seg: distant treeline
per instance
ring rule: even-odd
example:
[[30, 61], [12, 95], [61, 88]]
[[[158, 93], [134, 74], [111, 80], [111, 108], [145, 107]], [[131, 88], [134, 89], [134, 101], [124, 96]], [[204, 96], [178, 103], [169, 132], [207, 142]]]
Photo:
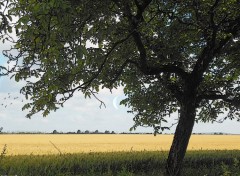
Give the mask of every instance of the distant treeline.
[[[61, 132], [61, 131], [59, 132], [54, 130], [53, 132], [0, 132], [0, 134], [150, 134], [154, 135], [154, 133], [146, 132], [120, 132], [118, 133], [113, 131], [97, 132], [97, 133], [94, 131], [88, 131], [88, 130], [81, 132]], [[221, 133], [193, 133], [193, 135], [233, 135], [235, 134]], [[158, 134], [169, 135], [173, 135], [173, 133], [160, 133]]]
[[54, 134], [154, 134], [152, 133], [143, 133], [135, 132], [137, 133], [129, 132], [122, 132], [118, 133], [114, 131], [109, 131], [107, 130], [103, 132], [97, 130], [93, 131], [85, 130], [86, 131], [77, 130], [77, 132], [59, 132], [55, 130], [51, 133]]
[[[3, 132], [3, 127], [0, 127], [0, 134], [153, 134], [155, 133], [147, 132], [118, 132], [106, 130], [103, 132], [102, 132], [98, 130], [93, 131], [87, 130], [84, 131], [78, 130], [75, 132], [65, 132], [54, 130], [51, 132], [23, 132], [19, 131], [15, 132]], [[213, 133], [193, 133], [193, 135], [229, 135], [231, 134], [219, 132], [215, 132]], [[163, 134], [167, 134], [165, 135], [173, 135], [173, 133], [165, 133]], [[157, 134], [162, 134], [162, 133], [161, 132]]]
[[155, 133], [151, 133], [135, 132], [137, 133], [130, 132], [132, 133], [128, 132], [123, 132], [117, 133], [113, 131], [109, 132], [97, 132], [99, 133], [88, 131], [90, 132], [84, 132], [86, 131], [81, 132], [77, 133], [79, 132], [62, 132], [54, 131], [52, 132], [1, 132], [0, 134], [153, 134]]
[[152, 133], [143, 133], [135, 132], [137, 133], [129, 132], [123, 132], [117, 133], [114, 131], [104, 130], [106, 131], [102, 132], [98, 130], [93, 131], [87, 130], [84, 131], [78, 130], [75, 132], [65, 132], [54, 130], [51, 132], [43, 132], [39, 131], [33, 132], [24, 132], [20, 131], [12, 132], [3, 132], [2, 129], [3, 129], [1, 126], [0, 130], [0, 134], [154, 134]]

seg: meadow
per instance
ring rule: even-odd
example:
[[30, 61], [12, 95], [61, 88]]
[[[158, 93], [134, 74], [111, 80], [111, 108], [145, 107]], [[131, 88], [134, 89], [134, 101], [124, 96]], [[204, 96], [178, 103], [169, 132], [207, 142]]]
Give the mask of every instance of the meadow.
[[[59, 175], [99, 176], [161, 176], [165, 176], [165, 163], [173, 135], [158, 135], [155, 137], [152, 135], [101, 135], [92, 135], [75, 134], [67, 135], [63, 134], [59, 135], [10, 135], [0, 134], [0, 146], [2, 150], [0, 157], [0, 175], [21, 175], [36, 176], [34, 175], [51, 176]], [[193, 135], [191, 139], [185, 160], [183, 171], [183, 175], [190, 176], [212, 176], [216, 175], [229, 176], [240, 176], [240, 135]]]

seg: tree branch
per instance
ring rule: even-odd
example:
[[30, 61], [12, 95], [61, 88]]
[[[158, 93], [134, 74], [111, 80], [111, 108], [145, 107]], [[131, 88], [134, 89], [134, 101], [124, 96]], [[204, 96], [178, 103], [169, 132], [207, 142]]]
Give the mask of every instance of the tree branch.
[[202, 51], [196, 63], [192, 72], [192, 76], [193, 76], [196, 81], [197, 79], [196, 85], [198, 85], [202, 80], [203, 73], [206, 71], [209, 65], [216, 56], [217, 55], [221, 52], [225, 45], [235, 36], [239, 33], [240, 29], [240, 25], [239, 16], [237, 16], [235, 20], [231, 21], [228, 22], [229, 26], [227, 31], [223, 31], [227, 34], [231, 34], [226, 36], [228, 37], [223, 38], [218, 41], [217, 37], [217, 33], [219, 32], [223, 32], [219, 27], [220, 24], [216, 24], [214, 20], [215, 13], [215, 9], [219, 6], [220, 0], [215, 0], [214, 4], [211, 7], [209, 11], [210, 16], [209, 17], [209, 28], [205, 31], [210, 30], [211, 32], [209, 35], [206, 31], [206, 35], [205, 37], [207, 41], [207, 45], [206, 46]]
[[125, 16], [128, 18], [129, 22], [132, 27], [133, 32], [132, 33], [133, 38], [138, 50], [140, 54], [140, 62], [134, 62], [130, 61], [128, 62], [132, 63], [138, 67], [140, 71], [147, 75], [157, 75], [161, 73], [175, 73], [182, 78], [185, 79], [187, 78], [188, 74], [182, 69], [181, 68], [171, 64], [170, 65], [166, 65], [150, 66], [149, 65], [147, 62], [147, 53], [144, 45], [142, 41], [141, 36], [138, 31], [137, 29], [139, 24], [142, 22], [142, 15], [144, 12], [144, 11], [151, 2], [151, 0], [145, 0], [143, 4], [140, 5], [137, 0], [136, 4], [137, 3], [138, 10], [136, 16], [132, 15], [130, 8], [128, 4], [125, 4], [124, 11]]
[[82, 84], [77, 88], [76, 89], [82, 88], [84, 85], [84, 87], [88, 87], [92, 82], [93, 80], [97, 78], [102, 71], [107, 61], [109, 56], [118, 45], [123, 43], [129, 39], [132, 34], [131, 32], [127, 37], [114, 43], [112, 47], [105, 56], [104, 60], [101, 65], [98, 71], [91, 79], [86, 82], [85, 82]]
[[126, 60], [121, 66], [120, 68], [116, 73], [115, 77], [111, 80], [109, 84], [110, 86], [111, 87], [114, 83], [115, 82], [118, 80], [122, 73], [124, 69], [130, 62], [129, 60]]
[[198, 99], [198, 103], [199, 102], [202, 100], [222, 100], [235, 106], [235, 107], [239, 107], [240, 109], [240, 101], [239, 97], [231, 97], [230, 95], [218, 94], [215, 93], [211, 94], [207, 94], [199, 95], [197, 99]]

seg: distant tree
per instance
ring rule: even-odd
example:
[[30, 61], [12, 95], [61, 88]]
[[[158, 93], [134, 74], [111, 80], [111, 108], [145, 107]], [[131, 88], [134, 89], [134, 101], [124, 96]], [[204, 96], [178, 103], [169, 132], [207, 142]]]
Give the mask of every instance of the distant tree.
[[[221, 120], [230, 119], [240, 119], [240, 12], [239, 0], [187, 0], [183, 1], [171, 0], [85, 0], [80, 1], [74, 0], [12, 0], [9, 12], [16, 16], [18, 20], [12, 24], [16, 31], [17, 41], [12, 44], [13, 53], [3, 53], [9, 56], [9, 62], [14, 65], [13, 76], [16, 81], [27, 80], [26, 84], [20, 91], [31, 101], [22, 108], [31, 110], [27, 117], [42, 111], [44, 117], [61, 106], [78, 91], [82, 91], [85, 97], [96, 97], [96, 93], [103, 87], [111, 89], [124, 85], [124, 92], [128, 97], [120, 103], [132, 108], [130, 112], [135, 113], [134, 122], [133, 130], [138, 126], [152, 126], [156, 132], [169, 128], [164, 125], [173, 113], [179, 111], [179, 115], [174, 138], [168, 157], [166, 169], [169, 175], [179, 175], [193, 127], [195, 122], [216, 122], [219, 114], [227, 115]], [[94, 46], [86, 46], [91, 42]], [[18, 51], [17, 56], [12, 55]]]
[[107, 134], [110, 134], [110, 131], [107, 130], [103, 133]]
[[3, 128], [4, 127], [0, 127], [0, 134], [2, 132]]
[[87, 130], [83, 133], [88, 134], [91, 132], [88, 130]]
[[96, 129], [94, 133], [97, 134], [100, 132], [97, 130]]
[[77, 134], [80, 134], [81, 132], [81, 130], [77, 130]]
[[112, 130], [111, 134], [115, 134], [114, 130], [113, 132]]
[[56, 134], [58, 133], [57, 130], [52, 130], [54, 131], [51, 133]]
[[70, 132], [72, 131], [68, 132], [65, 133], [69, 134], [75, 134], [75, 132]]

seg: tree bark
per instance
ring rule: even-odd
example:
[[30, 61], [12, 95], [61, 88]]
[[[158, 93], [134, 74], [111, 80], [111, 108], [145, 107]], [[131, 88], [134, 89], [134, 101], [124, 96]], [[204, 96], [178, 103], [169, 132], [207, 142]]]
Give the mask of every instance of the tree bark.
[[166, 170], [168, 175], [171, 176], [180, 176], [180, 174], [182, 166], [183, 161], [191, 135], [194, 124], [196, 113], [195, 101], [194, 98], [192, 98], [185, 96], [186, 100], [182, 102], [182, 105], [180, 111], [180, 116], [178, 124], [175, 133], [171, 148], [170, 149], [167, 161]]

